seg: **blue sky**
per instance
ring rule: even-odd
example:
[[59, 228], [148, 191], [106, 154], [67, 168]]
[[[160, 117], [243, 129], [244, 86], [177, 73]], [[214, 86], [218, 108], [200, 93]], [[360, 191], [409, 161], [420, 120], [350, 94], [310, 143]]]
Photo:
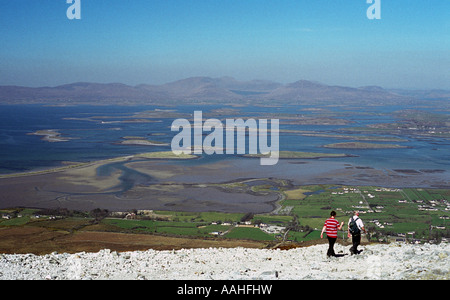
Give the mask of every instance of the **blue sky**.
[[239, 80], [264, 79], [287, 83], [303, 79], [319, 81], [326, 84], [352, 86], [377, 85], [389, 88], [450, 88], [450, 0], [381, 0], [381, 20], [369, 20], [365, 13], [370, 5], [364, 0], [101, 0], [81, 0], [81, 20], [69, 20], [65, 13], [70, 4], [63, 0], [0, 0], [0, 85], [51, 86], [80, 81], [103, 82], [119, 82], [132, 85], [142, 84], [159, 84], [193, 76], [232, 76]]

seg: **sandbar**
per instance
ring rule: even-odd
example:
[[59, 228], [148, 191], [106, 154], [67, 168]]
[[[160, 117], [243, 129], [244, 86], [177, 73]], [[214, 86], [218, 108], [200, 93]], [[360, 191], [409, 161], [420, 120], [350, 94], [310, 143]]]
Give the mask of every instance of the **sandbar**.
[[[23, 174], [19, 176], [4, 176], [0, 178], [0, 208], [17, 207], [53, 208], [62, 207], [69, 209], [89, 211], [96, 208], [107, 209], [111, 211], [123, 211], [131, 208], [140, 209], [239, 212], [270, 213], [275, 209], [278, 196], [275, 190], [268, 194], [250, 192], [237, 186], [228, 186], [231, 182], [242, 183], [255, 179], [269, 180], [275, 185], [277, 180], [285, 180], [294, 186], [301, 186], [317, 184], [333, 184], [394, 187], [430, 187], [449, 188], [449, 172], [414, 172], [414, 176], [392, 170], [372, 168], [350, 164], [344, 161], [332, 159], [306, 160], [303, 165], [293, 164], [297, 159], [285, 159], [278, 162], [277, 167], [260, 165], [258, 160], [235, 156], [231, 157], [221, 156], [215, 161], [208, 158], [189, 155], [185, 159], [177, 158], [171, 151], [140, 154], [88, 163], [83, 165], [60, 168], [55, 172]], [[104, 173], [98, 172], [99, 168], [109, 168], [109, 172]]]

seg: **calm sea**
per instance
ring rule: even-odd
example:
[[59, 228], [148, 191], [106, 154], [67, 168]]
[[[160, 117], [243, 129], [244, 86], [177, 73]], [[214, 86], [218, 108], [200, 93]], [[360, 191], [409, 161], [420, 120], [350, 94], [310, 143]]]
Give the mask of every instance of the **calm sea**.
[[[38, 105], [1, 105], [0, 110], [0, 174], [5, 174], [47, 168], [60, 165], [66, 161], [89, 161], [153, 151], [170, 151], [170, 146], [157, 147], [151, 146], [118, 145], [124, 136], [137, 136], [170, 144], [172, 138], [176, 133], [169, 130], [174, 118], [158, 118], [156, 122], [147, 123], [133, 122], [121, 122], [130, 118], [134, 113], [158, 109], [172, 109], [178, 112], [191, 114], [196, 110], [211, 112], [222, 107], [218, 105], [201, 107], [185, 106], [170, 107], [144, 106], [76, 106], [54, 107]], [[280, 134], [280, 150], [286, 150], [331, 153], [349, 153], [358, 157], [341, 158], [339, 162], [347, 162], [351, 164], [374, 168], [443, 170], [447, 177], [450, 171], [450, 143], [449, 139], [402, 137], [408, 141], [391, 143], [409, 146], [405, 149], [361, 150], [351, 149], [330, 149], [321, 147], [326, 144], [350, 141], [340, 139], [310, 136], [304, 136], [297, 134]], [[373, 107], [365, 111], [347, 108], [326, 108], [327, 111], [353, 122], [348, 125], [287, 125], [281, 123], [280, 128], [311, 131], [330, 134], [341, 134], [343, 128], [396, 121], [391, 113], [404, 107]], [[236, 108], [242, 113], [254, 116], [268, 112], [275, 113], [298, 113], [302, 115], [317, 114], [313, 107], [303, 106], [292, 106], [275, 108], [253, 107]], [[42, 136], [29, 134], [40, 130], [56, 130], [65, 138], [69, 138], [67, 142], [50, 142], [42, 140]], [[234, 159], [229, 155], [216, 155], [205, 159], [179, 163], [188, 164], [197, 164], [224, 159]], [[229, 116], [219, 115], [219, 119], [240, 117], [243, 115], [233, 116], [231, 112]]]

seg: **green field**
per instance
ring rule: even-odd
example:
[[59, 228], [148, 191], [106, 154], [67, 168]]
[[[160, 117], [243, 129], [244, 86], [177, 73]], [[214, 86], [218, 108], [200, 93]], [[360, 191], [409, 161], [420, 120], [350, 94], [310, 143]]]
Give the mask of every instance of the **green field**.
[[231, 230], [227, 235], [225, 235], [226, 238], [243, 239], [251, 239], [261, 241], [271, 241], [275, 239], [274, 236], [266, 233], [257, 228], [236, 227]]
[[[410, 233], [414, 238], [423, 240], [434, 239], [439, 239], [443, 237], [449, 237], [448, 222], [450, 215], [449, 207], [450, 191], [434, 189], [385, 189], [377, 187], [310, 186], [302, 188], [311, 190], [311, 194], [300, 200], [288, 198], [283, 202], [283, 206], [292, 206], [291, 213], [298, 218], [299, 224], [313, 228], [320, 231], [324, 221], [332, 210], [336, 211], [338, 220], [347, 223], [354, 210], [360, 211], [360, 216], [370, 233], [372, 239], [382, 240], [389, 236], [399, 236]], [[299, 234], [291, 234], [298, 239]]]
[[[283, 195], [283, 200], [279, 203], [280, 209], [271, 214], [204, 212], [153, 211], [149, 216], [138, 211], [134, 219], [126, 219], [122, 217], [115, 217], [106, 211], [96, 210], [89, 212], [72, 212], [65, 210], [52, 212], [36, 209], [16, 209], [0, 210], [0, 227], [32, 226], [49, 228], [53, 230], [89, 230], [130, 233], [153, 234], [169, 236], [226, 239], [236, 239], [275, 242], [285, 239], [297, 242], [320, 239], [320, 232], [331, 211], [336, 211], [338, 220], [346, 224], [353, 211], [358, 210], [368, 232], [369, 241], [387, 241], [403, 237], [422, 241], [439, 241], [443, 238], [450, 238], [450, 232], [448, 228], [450, 217], [450, 190], [440, 189], [390, 189], [370, 186], [356, 187], [350, 186], [313, 185], [309, 186], [283, 186], [277, 191]], [[252, 187], [258, 190], [270, 188], [266, 184]], [[344, 238], [347, 228], [345, 224], [344, 229], [338, 234]]]

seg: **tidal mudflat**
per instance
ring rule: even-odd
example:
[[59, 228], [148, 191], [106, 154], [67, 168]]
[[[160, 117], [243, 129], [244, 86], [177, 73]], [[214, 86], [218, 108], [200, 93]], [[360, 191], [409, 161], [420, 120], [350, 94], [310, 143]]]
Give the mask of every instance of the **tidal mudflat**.
[[[429, 187], [450, 188], [448, 172], [433, 170], [394, 170], [353, 165], [339, 159], [288, 159], [280, 160], [276, 167], [260, 165], [257, 159], [241, 157], [231, 157], [214, 160], [208, 157], [200, 157], [195, 159], [175, 160], [167, 158], [158, 158], [154, 155], [137, 155], [94, 162], [70, 168], [57, 169], [53, 172], [40, 173], [15, 177], [5, 177], [0, 180], [0, 206], [5, 207], [16, 207], [20, 206], [45, 208], [56, 207], [65, 207], [69, 209], [88, 210], [99, 208], [111, 210], [148, 209], [186, 211], [207, 211], [267, 213], [273, 211], [281, 197], [276, 188], [280, 181], [293, 186], [316, 184], [372, 185], [390, 187]], [[248, 182], [260, 179], [268, 179], [264, 184], [274, 187], [266, 191], [255, 191]]]
[[[114, 210], [147, 209], [238, 212], [270, 212], [276, 209], [280, 195], [276, 189], [279, 181], [295, 186], [320, 184], [351, 185], [391, 187], [417, 187], [450, 188], [447, 127], [438, 127], [442, 123], [424, 124], [420, 118], [403, 130], [385, 124], [397, 124], [399, 116], [390, 106], [368, 107], [369, 113], [340, 106], [313, 107], [300, 105], [281, 107], [263, 107], [243, 106], [230, 108], [223, 105], [195, 107], [191, 105], [174, 107], [170, 110], [155, 106], [112, 106], [107, 108], [87, 106], [61, 107], [32, 106], [4, 106], [0, 112], [0, 206], [4, 208], [21, 206], [42, 208], [57, 207], [84, 210], [99, 208]], [[176, 118], [191, 118], [194, 111], [201, 109], [207, 118], [279, 118], [282, 122], [280, 130], [280, 159], [275, 166], [260, 166], [260, 159], [235, 155], [213, 155], [187, 156], [180, 160], [170, 155], [170, 141], [175, 132], [170, 132], [170, 124]], [[345, 149], [338, 149], [323, 147], [331, 144], [348, 145], [356, 140], [398, 144], [402, 148], [382, 149], [361, 146], [361, 142]], [[248, 180], [268, 179], [273, 188], [263, 191], [249, 187]], [[324, 116], [335, 121], [324, 123]], [[409, 130], [411, 126], [423, 130]]]

